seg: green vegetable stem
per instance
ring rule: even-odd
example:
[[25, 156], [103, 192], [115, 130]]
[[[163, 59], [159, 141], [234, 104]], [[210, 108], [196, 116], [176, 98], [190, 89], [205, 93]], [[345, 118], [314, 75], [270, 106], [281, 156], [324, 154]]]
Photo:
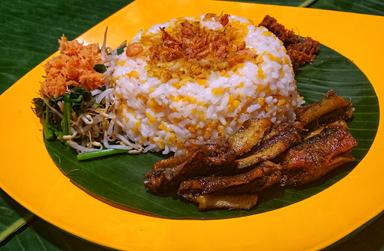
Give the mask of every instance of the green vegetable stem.
[[128, 151], [127, 150], [119, 149], [103, 149], [105, 150], [100, 150], [89, 152], [81, 153], [77, 155], [77, 160], [85, 160], [97, 158], [107, 156], [119, 154], [124, 153], [128, 153]]
[[69, 135], [70, 133], [70, 128], [71, 116], [72, 108], [70, 94], [65, 94], [63, 99], [64, 103], [63, 120], [62, 118], [61, 125], [63, 135]]
[[43, 128], [44, 138], [48, 140], [53, 140], [55, 137], [54, 131], [53, 131], [49, 121], [49, 109], [47, 106], [44, 113], [43, 124]]

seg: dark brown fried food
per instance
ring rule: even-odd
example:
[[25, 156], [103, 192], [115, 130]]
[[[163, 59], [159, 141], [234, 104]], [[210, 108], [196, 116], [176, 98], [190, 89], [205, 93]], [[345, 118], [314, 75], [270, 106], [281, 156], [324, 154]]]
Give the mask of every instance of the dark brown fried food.
[[325, 97], [319, 102], [308, 105], [297, 109], [296, 112], [297, 121], [301, 122], [304, 127], [308, 125], [312, 122], [332, 112], [336, 111], [340, 109], [347, 109], [348, 117], [352, 112], [352, 105], [351, 101], [347, 100], [340, 96], [337, 96], [334, 91], [328, 91]]
[[181, 196], [193, 194], [209, 194], [213, 193], [228, 194], [253, 193], [260, 191], [274, 184], [279, 183], [281, 176], [280, 172], [281, 166], [270, 161], [266, 161], [248, 172], [231, 176], [205, 177], [183, 181], [180, 185], [178, 192]]
[[155, 164], [157, 167], [148, 172], [145, 176], [144, 184], [146, 188], [153, 192], [160, 193], [176, 189], [181, 181], [187, 177], [189, 177], [193, 174], [200, 175], [204, 175], [206, 162], [205, 159], [206, 155], [202, 149], [196, 148], [183, 157], [173, 157], [169, 160], [160, 162]]
[[353, 109], [351, 102], [329, 91], [325, 97], [319, 102], [297, 109], [296, 113], [297, 121], [273, 125], [267, 120], [251, 120], [240, 130], [230, 137], [229, 142], [192, 147], [185, 156], [175, 157], [157, 162], [152, 169], [146, 176], [145, 185], [150, 191], [158, 193], [166, 191], [176, 192], [185, 199], [198, 204], [200, 210], [205, 210], [221, 208], [238, 209], [249, 209], [257, 204], [257, 194], [261, 191], [276, 184], [283, 186], [294, 186], [306, 184], [320, 178], [341, 165], [354, 161], [351, 151], [358, 143], [348, 131], [346, 120], [352, 117]]
[[156, 170], [165, 168], [169, 168], [174, 167], [184, 162], [188, 159], [188, 155], [184, 155], [180, 156], [173, 156], [167, 159], [160, 160], [158, 161], [154, 164], [152, 169]]
[[229, 145], [226, 141], [222, 143], [205, 145], [205, 150], [207, 155], [206, 158], [207, 161], [209, 166], [218, 166], [227, 167], [233, 165], [233, 163], [236, 157], [236, 153], [234, 151]]
[[[259, 147], [248, 156], [237, 160], [235, 162], [236, 167], [240, 169], [244, 168], [249, 167], [256, 164], [266, 160], [271, 160], [287, 150], [294, 145], [301, 142], [301, 130], [290, 123], [285, 123], [276, 129], [271, 132], [273, 134], [277, 136], [267, 136], [268, 140], [263, 142]], [[278, 129], [286, 129], [279, 132]]]
[[284, 45], [295, 44], [300, 42], [300, 37], [293, 32], [293, 31], [286, 29], [283, 25], [278, 23], [276, 19], [268, 15], [266, 15], [262, 21], [259, 25], [259, 26], [263, 26], [266, 28], [281, 40], [284, 44]]
[[178, 157], [172, 157], [166, 160], [161, 160], [154, 164], [154, 168], [149, 172], [145, 176], [144, 184], [146, 188], [155, 193], [161, 193], [175, 191], [182, 180], [197, 176], [209, 175], [215, 172], [219, 172], [219, 169], [223, 169], [227, 166], [231, 165], [235, 159], [235, 155], [232, 150], [227, 147], [223, 144], [219, 144], [217, 145], [209, 145], [197, 147], [193, 147], [188, 151], [186, 155]]
[[323, 176], [335, 168], [341, 165], [354, 160], [349, 154], [352, 149], [357, 146], [357, 142], [348, 131], [344, 122], [333, 123], [329, 126], [325, 127], [318, 135], [308, 138], [305, 142], [290, 149], [285, 156], [282, 164], [284, 173], [283, 177], [282, 185], [302, 185], [313, 181]]
[[350, 100], [349, 103], [346, 107], [339, 108], [323, 116], [316, 120], [308, 126], [307, 127], [311, 128], [315, 128], [318, 126], [322, 126], [330, 124], [333, 122], [343, 120], [343, 121], [347, 121], [351, 119], [353, 117], [353, 113], [354, 109]]
[[247, 121], [241, 129], [229, 138], [228, 142], [229, 142], [231, 148], [232, 148], [238, 157], [250, 151], [251, 149], [259, 144], [270, 129], [273, 123], [268, 119], [253, 119], [248, 121]]
[[314, 130], [309, 132], [305, 137], [304, 141], [307, 141], [308, 139], [318, 135], [325, 129], [328, 128], [333, 127], [337, 128], [338, 127], [343, 128], [347, 128], [347, 125], [345, 121], [343, 120], [338, 120], [340, 121], [335, 121], [327, 125], [323, 125], [319, 127]]
[[276, 19], [268, 15], [267, 14], [259, 25], [259, 26], [263, 26], [276, 35], [283, 43], [287, 50], [288, 55], [291, 59], [292, 65], [295, 70], [299, 67], [305, 64], [313, 62], [320, 49], [320, 42], [316, 41], [309, 37], [303, 38], [297, 35], [292, 31], [287, 29], [282, 25], [278, 23]]
[[286, 47], [287, 49], [287, 53], [291, 60], [293, 68], [297, 69], [301, 66], [314, 61], [319, 51], [320, 47], [320, 42], [316, 41], [309, 37], [305, 38], [301, 41], [302, 42], [287, 45]]
[[213, 194], [211, 195], [188, 195], [190, 196], [185, 195], [184, 198], [188, 200], [197, 204], [200, 211], [204, 211], [214, 209], [243, 209], [248, 210], [255, 206], [258, 200], [257, 194], [249, 194], [231, 195]]

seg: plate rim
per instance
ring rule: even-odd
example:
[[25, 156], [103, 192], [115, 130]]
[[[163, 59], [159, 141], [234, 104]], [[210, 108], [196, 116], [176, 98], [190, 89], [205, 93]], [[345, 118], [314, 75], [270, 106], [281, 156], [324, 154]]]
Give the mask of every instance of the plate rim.
[[[380, 108], [380, 104], [382, 104], [384, 99], [384, 88], [378, 84], [374, 85], [379, 81], [372, 81], [373, 74], [368, 74], [359, 64], [359, 60], [354, 63], [364, 72], [374, 88], [379, 101], [379, 123], [375, 138], [369, 151], [365, 157], [361, 161], [346, 177], [329, 188], [317, 194], [292, 205], [264, 213], [237, 218], [221, 220], [208, 220], [218, 224], [219, 225], [226, 225], [223, 221], [235, 223], [234, 225], [242, 224], [251, 218], [259, 220], [266, 215], [277, 215], [281, 213], [281, 211], [291, 210], [293, 208], [298, 208], [296, 204], [308, 204], [308, 201], [316, 200], [320, 196], [324, 196], [325, 193], [329, 193], [329, 189], [335, 186], [340, 187], [340, 183], [345, 179], [349, 179], [353, 176], [356, 176], [355, 171], [356, 169], [360, 170], [363, 165], [361, 164], [364, 160], [364, 166], [375, 163], [383, 165], [384, 161], [380, 159], [372, 159], [372, 155], [380, 157], [378, 153], [373, 152], [376, 148], [383, 149], [383, 143], [384, 137], [378, 133], [383, 127], [383, 122], [382, 120], [383, 112]], [[94, 236], [90, 238], [84, 231], [82, 232], [70, 227], [66, 223], [59, 220], [55, 220], [44, 211], [48, 209], [43, 207], [39, 209], [35, 208], [16, 191], [11, 187], [7, 186], [7, 182], [4, 182], [2, 174], [0, 174], [0, 187], [7, 193], [25, 207], [40, 217], [54, 225], [83, 238], [100, 244], [106, 246], [111, 246], [120, 249], [123, 247], [128, 248], [121, 241], [116, 239], [113, 244], [105, 240], [99, 239]], [[316, 245], [308, 248], [321, 248], [338, 240], [347, 234], [351, 232], [367, 221], [380, 213], [384, 208], [383, 203], [373, 210], [371, 210], [369, 216], [364, 217], [364, 219], [358, 219], [355, 223], [350, 225], [337, 235], [328, 238], [316, 243], [311, 243]], [[181, 228], [181, 229], [185, 228], [175, 221], [181, 221], [189, 223], [193, 225], [200, 226], [202, 221], [198, 220], [178, 220], [160, 219], [156, 217], [143, 215], [139, 215], [129, 212], [117, 212], [120, 210], [115, 208], [114, 207], [113, 212], [133, 215], [139, 218], [143, 218], [147, 222], [152, 220], [156, 222], [157, 225], [164, 225], [176, 223], [177, 229]], [[113, 15], [92, 28], [80, 37], [87, 41], [93, 41], [86, 36], [91, 37], [96, 35], [88, 35], [97, 28], [100, 30], [101, 25], [114, 17], [131, 9], [142, 7], [151, 2], [145, 0], [141, 0], [130, 4]], [[47, 60], [45, 60], [25, 75], [10, 88], [3, 93], [0, 97], [0, 104], [12, 93], [19, 89], [22, 84], [30, 78], [41, 72], [42, 64]], [[62, 178], [57, 181], [59, 187], [73, 187], [70, 189], [79, 189], [68, 180]], [[293, 7], [271, 6], [267, 5], [267, 9], [273, 10], [284, 9], [297, 10]], [[250, 6], [250, 4], [236, 3], [227, 2], [219, 4], [231, 7], [231, 6], [238, 5]], [[103, 207], [110, 207], [112, 206], [101, 204], [98, 200], [97, 203], [93, 197], [88, 199], [93, 201], [91, 204]], [[330, 11], [324, 11], [303, 9], [299, 11], [308, 12], [327, 13]], [[78, 191], [73, 194], [83, 199], [87, 198], [83, 193], [83, 191]], [[200, 1], [199, 4], [210, 6], [213, 8], [216, 3]], [[348, 14], [343, 13], [335, 14], [332, 15], [350, 16], [361, 15], [361, 14], [348, 13]], [[181, 1], [173, 1], [167, 0], [161, 2], [168, 4], [176, 2], [180, 4]], [[384, 80], [384, 77], [376, 76], [373, 79]], [[44, 158], [45, 163], [54, 163]], [[384, 193], [379, 194], [379, 198], [384, 198]], [[141, 221], [135, 221], [135, 224], [141, 225]], [[227, 247], [221, 245], [221, 249], [226, 249]], [[136, 243], [136, 247], [140, 247], [140, 243]], [[383, 39], [384, 35], [383, 33], [379, 38]], [[339, 52], [344, 55], [347, 55], [341, 51], [337, 50]], [[384, 18], [380, 20], [384, 25]], [[35, 123], [34, 128], [40, 126]], [[6, 148], [0, 145], [0, 149], [4, 149]], [[141, 241], [146, 240], [146, 238], [142, 238]], [[3, 130], [5, 126], [0, 126]], [[264, 5], [257, 4], [259, 7]], [[381, 51], [381, 52], [384, 57], [384, 52]], [[325, 45], [329, 46], [326, 42]], [[70, 198], [68, 201], [71, 202]]]

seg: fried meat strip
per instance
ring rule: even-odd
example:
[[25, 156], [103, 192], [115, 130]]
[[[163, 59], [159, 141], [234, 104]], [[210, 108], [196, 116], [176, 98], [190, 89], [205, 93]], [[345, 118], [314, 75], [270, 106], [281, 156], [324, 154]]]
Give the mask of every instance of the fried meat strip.
[[255, 206], [258, 200], [257, 194], [250, 194], [230, 195], [214, 194], [209, 195], [194, 195], [184, 196], [185, 199], [198, 204], [199, 211], [204, 211], [214, 209], [243, 209], [248, 210]]
[[154, 164], [153, 168], [145, 177], [145, 186], [153, 192], [158, 192], [167, 191], [175, 189], [182, 179], [186, 179], [194, 176], [203, 175], [208, 175], [214, 171], [221, 171], [214, 166], [228, 166], [232, 164], [235, 159], [235, 157], [243, 154], [259, 143], [271, 126], [271, 122], [267, 119], [250, 120], [245, 124], [243, 128], [236, 133], [230, 138], [228, 143], [201, 146], [195, 149], [190, 150], [186, 155], [174, 157], [159, 161]]
[[[271, 130], [271, 135], [266, 136], [267, 140], [263, 140], [262, 144], [254, 151], [248, 156], [237, 160], [235, 162], [236, 167], [240, 169], [246, 168], [266, 160], [271, 160], [287, 150], [294, 145], [301, 141], [301, 130], [292, 124], [288, 123], [285, 123]], [[280, 131], [279, 129], [285, 129]]]
[[336, 122], [324, 128], [321, 132], [314, 136], [309, 138], [303, 143], [292, 148], [287, 152], [283, 159], [283, 173], [282, 185], [302, 185], [313, 181], [323, 176], [337, 167], [346, 163], [354, 161], [354, 159], [350, 154], [351, 150], [357, 145], [357, 141], [352, 136], [347, 129], [345, 122]]
[[173, 156], [169, 158], [160, 160], [155, 163], [152, 168], [152, 169], [157, 170], [174, 167], [188, 160], [188, 154], [185, 155], [177, 156]]
[[189, 152], [186, 156], [182, 157], [171, 157], [170, 159], [158, 162], [152, 170], [145, 175], [144, 185], [148, 189], [153, 192], [159, 193], [175, 189], [181, 181], [192, 174], [200, 174], [202, 175], [205, 168], [205, 153], [200, 149], [196, 149]]
[[244, 126], [237, 132], [228, 139], [231, 148], [232, 148], [238, 157], [246, 153], [259, 144], [266, 134], [270, 129], [273, 123], [268, 119], [253, 119], [246, 122]]
[[347, 118], [352, 116], [352, 112], [353, 110], [352, 106], [352, 102], [347, 100], [340, 96], [337, 96], [334, 91], [328, 91], [325, 97], [319, 102], [308, 105], [297, 109], [296, 112], [297, 121], [301, 122], [304, 127], [315, 121], [328, 114], [332, 117], [335, 117], [335, 115], [329, 114], [336, 111], [341, 111], [343, 115], [338, 115], [339, 117], [343, 117]]
[[200, 195], [216, 193], [225, 194], [255, 193], [280, 182], [281, 176], [281, 171], [280, 173], [281, 166], [269, 161], [265, 161], [258, 166], [247, 172], [231, 176], [214, 176], [197, 178], [183, 181], [180, 185], [178, 192], [179, 195], [186, 196], [190, 196], [194, 194], [198, 194]]
[[290, 44], [286, 46], [287, 50], [287, 53], [291, 60], [293, 68], [296, 69], [301, 66], [314, 61], [319, 51], [320, 47], [320, 42], [316, 41], [309, 37], [307, 37], [300, 42], [298, 43]]
[[309, 37], [305, 38], [302, 38], [294, 33], [293, 31], [287, 29], [282, 25], [278, 23], [276, 19], [268, 15], [267, 14], [259, 25], [259, 26], [263, 26], [277, 36], [283, 43], [291, 60], [294, 70], [301, 66], [305, 64], [313, 62], [320, 48], [320, 42], [316, 41]]
[[176, 190], [180, 182], [186, 179], [197, 176], [209, 175], [232, 164], [235, 158], [235, 154], [223, 144], [219, 144], [217, 145], [209, 145], [196, 147], [192, 147], [185, 156], [172, 157], [168, 159], [159, 161], [155, 164], [153, 169], [145, 175], [144, 185], [149, 190], [156, 193], [161, 193]]
[[186, 155], [158, 161], [150, 172], [145, 176], [145, 187], [155, 193], [169, 192], [176, 192], [185, 199], [198, 205], [200, 210], [205, 210], [222, 208], [233, 209], [249, 209], [257, 204], [257, 194], [261, 191], [276, 184], [283, 186], [298, 186], [314, 181], [340, 166], [354, 161], [351, 151], [358, 143], [349, 132], [345, 120], [352, 117], [353, 109], [351, 101], [336, 95], [333, 91], [329, 91], [325, 97], [319, 102], [297, 109], [295, 122], [287, 122], [274, 125], [267, 119], [250, 120], [237, 132], [226, 141], [218, 144], [210, 144], [191, 147]]
[[262, 21], [259, 25], [259, 26], [263, 26], [266, 28], [281, 40], [284, 44], [284, 45], [295, 44], [300, 42], [300, 37], [290, 30], [287, 30], [284, 26], [284, 25], [278, 23], [276, 19], [268, 15], [266, 15]]

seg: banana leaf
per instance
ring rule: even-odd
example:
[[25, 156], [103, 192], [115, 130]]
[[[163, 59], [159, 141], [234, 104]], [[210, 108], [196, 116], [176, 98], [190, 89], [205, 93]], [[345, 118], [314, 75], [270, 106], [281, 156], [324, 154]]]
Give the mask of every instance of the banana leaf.
[[40, 219], [36, 218], [29, 225], [29, 227], [22, 231], [18, 231], [12, 238], [0, 244], [0, 251], [20, 251], [24, 250], [47, 251], [70, 251], [74, 250], [89, 251], [112, 251], [112, 249], [107, 248], [88, 242], [61, 230], [51, 225]]
[[146, 191], [143, 184], [144, 174], [149, 171], [154, 163], [163, 157], [161, 155], [152, 153], [136, 155], [121, 155], [80, 162], [76, 160], [76, 155], [74, 151], [58, 141], [53, 142], [45, 141], [49, 153], [62, 172], [69, 177], [71, 181], [90, 194], [107, 202], [130, 210], [148, 213], [157, 216], [173, 218], [197, 218], [202, 219], [235, 217], [258, 213], [279, 208], [299, 201], [322, 191], [342, 178], [364, 157], [373, 141], [378, 125], [378, 100], [372, 87], [365, 75], [349, 60], [330, 48], [322, 46], [315, 62], [300, 69], [296, 76], [299, 91], [308, 103], [319, 101], [329, 89], [333, 89], [340, 95], [352, 99], [355, 108], [354, 119], [349, 123], [350, 131], [360, 144], [353, 152], [357, 160], [354, 164], [342, 168], [314, 183], [303, 187], [280, 190], [271, 190], [262, 194], [260, 204], [250, 211], [241, 210], [235, 211], [219, 211], [199, 212], [195, 205], [185, 202], [178, 198], [157, 196]]
[[331, 10], [346, 11], [366, 14], [379, 15], [384, 15], [384, 2], [381, 0], [318, 0], [313, 3], [310, 7], [315, 8], [326, 9]]
[[8, 196], [4, 191], [0, 190], [0, 244], [7, 240], [7, 239], [17, 231], [26, 225], [28, 221], [32, 218], [32, 214], [28, 211], [19, 205]]
[[240, 0], [240, 2], [247, 2], [263, 4], [281, 5], [292, 6], [298, 6], [315, 8], [332, 10], [352, 12], [359, 13], [377, 15], [384, 15], [384, 4], [382, 0], [296, 0], [292, 1], [276, 0]]

